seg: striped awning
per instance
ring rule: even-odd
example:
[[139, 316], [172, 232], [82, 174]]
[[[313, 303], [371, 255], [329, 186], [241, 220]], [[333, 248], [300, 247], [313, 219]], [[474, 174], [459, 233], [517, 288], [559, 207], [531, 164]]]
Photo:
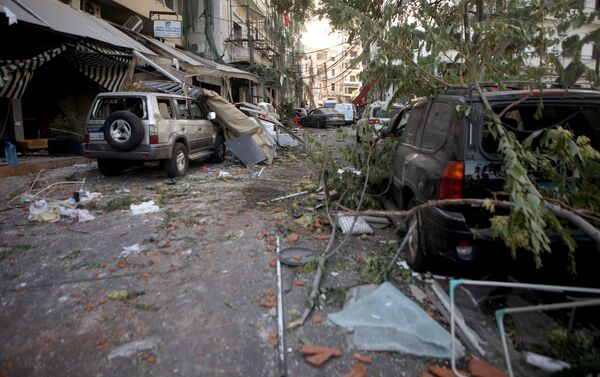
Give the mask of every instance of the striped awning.
[[133, 57], [130, 52], [103, 45], [89, 41], [80, 41], [74, 49], [70, 49], [64, 54], [67, 60], [84, 75], [98, 83], [109, 91], [116, 91], [120, 90], [124, 82]]
[[120, 91], [133, 58], [131, 51], [83, 39], [74, 44], [64, 44], [59, 47], [48, 50], [32, 58], [17, 60], [0, 60], [0, 98], [21, 98], [37, 69], [45, 63], [62, 54], [68, 62], [83, 74], [98, 83], [109, 91]]
[[28, 84], [31, 80], [36, 69], [64, 52], [66, 48], [65, 44], [60, 47], [48, 50], [40, 54], [29, 59], [21, 60], [0, 60], [0, 97], [5, 98], [21, 98]]

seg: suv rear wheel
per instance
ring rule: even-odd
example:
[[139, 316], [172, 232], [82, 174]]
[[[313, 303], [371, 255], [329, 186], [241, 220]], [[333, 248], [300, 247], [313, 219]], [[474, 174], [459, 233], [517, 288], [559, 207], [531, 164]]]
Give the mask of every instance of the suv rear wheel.
[[173, 154], [171, 158], [163, 162], [165, 171], [168, 178], [174, 178], [178, 176], [183, 176], [186, 172], [189, 164], [189, 160], [187, 147], [183, 144], [178, 142], [174, 145]]
[[217, 163], [223, 162], [225, 160], [226, 148], [224, 139], [223, 134], [218, 134], [216, 138], [213, 155], [212, 156], [211, 161]]
[[97, 161], [98, 169], [104, 176], [111, 177], [120, 175], [124, 169], [124, 161], [111, 159], [98, 159]]
[[[426, 260], [423, 252], [423, 248], [421, 238], [420, 214], [417, 213], [410, 218], [407, 227], [409, 231], [414, 226], [413, 231], [408, 233], [405, 237], [409, 237], [408, 244], [408, 251], [406, 259], [407, 264], [414, 270], [418, 272], [424, 272], [426, 267]], [[417, 199], [413, 198], [409, 201], [408, 210], [418, 205]]]

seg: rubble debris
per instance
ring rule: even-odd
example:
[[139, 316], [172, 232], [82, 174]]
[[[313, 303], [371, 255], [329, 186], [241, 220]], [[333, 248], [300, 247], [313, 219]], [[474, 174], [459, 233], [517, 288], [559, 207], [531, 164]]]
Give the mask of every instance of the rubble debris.
[[421, 303], [425, 303], [424, 302], [427, 297], [426, 293], [414, 284], [410, 284], [409, 287], [411, 293], [415, 299]]
[[343, 234], [352, 234], [357, 235], [368, 234], [372, 234], [374, 231], [362, 217], [346, 216], [337, 216], [337, 222], [342, 231]]
[[294, 224], [295, 224], [304, 228], [310, 228], [313, 226], [314, 222], [313, 216], [308, 214], [304, 214], [299, 218], [295, 220], [294, 219]]
[[260, 171], [255, 172], [251, 174], [251, 177], [258, 178], [260, 178], [265, 168], [266, 167], [262, 167], [260, 170]]
[[315, 314], [312, 319], [312, 323], [318, 325], [322, 323], [323, 319], [322, 315], [318, 314]]
[[236, 231], [231, 230], [226, 232], [225, 231], [224, 238], [227, 240], [236, 240], [244, 236], [244, 231], [242, 230], [234, 230]]
[[367, 368], [365, 366], [356, 364], [352, 366], [351, 371], [343, 375], [343, 377], [365, 377], [367, 372]]
[[109, 299], [115, 301], [124, 301], [128, 300], [131, 296], [127, 290], [114, 290], [109, 293], [108, 296]]
[[[347, 304], [343, 310], [329, 315], [329, 319], [339, 326], [352, 332], [352, 341], [358, 349], [377, 351], [397, 351], [416, 355], [446, 358], [450, 358], [450, 349], [451, 343], [450, 334], [415, 303], [405, 296], [389, 283], [384, 283], [374, 291]], [[459, 345], [456, 352], [462, 354], [464, 349]]]
[[78, 222], [83, 222], [90, 221], [95, 219], [95, 216], [91, 215], [88, 210], [84, 209], [78, 209], [77, 212], [78, 218]]
[[[472, 329], [467, 325], [465, 320], [459, 309], [455, 307], [455, 321], [457, 325], [457, 334], [464, 343], [468, 346], [471, 351], [480, 355], [483, 356], [487, 353], [483, 348], [485, 344], [484, 340]], [[431, 285], [432, 297], [432, 302], [444, 317], [449, 320], [450, 318], [450, 301], [448, 296], [437, 281], [433, 281]]]
[[299, 239], [299, 235], [296, 233], [291, 233], [286, 237], [286, 241], [289, 245], [290, 244], [297, 242]]
[[348, 166], [348, 167], [341, 168], [337, 170], [337, 172], [339, 175], [343, 175], [344, 173], [348, 173], [353, 174], [359, 176], [363, 173], [353, 167]]
[[141, 204], [131, 204], [130, 206], [130, 210], [132, 215], [137, 215], [150, 213], [159, 212], [160, 208], [157, 206], [153, 200], [148, 201], [140, 203]]
[[[441, 367], [434, 365], [429, 365], [427, 368], [426, 372], [424, 372], [424, 375], [428, 375], [434, 377], [454, 377], [456, 376], [454, 372], [450, 369], [445, 367]], [[466, 371], [458, 371], [462, 376], [466, 376], [468, 375]]]
[[271, 164], [275, 154], [275, 147], [264, 133], [263, 128], [258, 125], [241, 111], [228, 101], [217, 93], [209, 90], [203, 89], [201, 94], [206, 97], [209, 107], [216, 113], [220, 124], [225, 130], [226, 139], [230, 140], [241, 135], [246, 136], [251, 139], [255, 147], [260, 148], [265, 155], [268, 164]]
[[369, 364], [373, 363], [372, 362], [372, 358], [368, 356], [364, 356], [357, 353], [354, 353], [352, 356], [354, 360], [364, 363]]
[[232, 153], [245, 165], [254, 165], [263, 161], [267, 160], [267, 156], [261, 148], [256, 144], [251, 135], [245, 134], [224, 142], [228, 149]]
[[143, 340], [137, 341], [133, 341], [122, 345], [116, 348], [109, 353], [108, 358], [110, 360], [119, 357], [127, 358], [137, 354], [141, 351], [145, 351], [153, 349], [157, 346], [159, 339], [155, 337], [151, 337]]
[[320, 366], [332, 357], [340, 357], [342, 354], [341, 350], [337, 349], [318, 346], [310, 345], [305, 344], [301, 349], [300, 352], [305, 355], [312, 355], [305, 359], [308, 363], [314, 366], [318, 367]]
[[28, 219], [31, 221], [36, 221], [55, 222], [60, 220], [60, 206], [55, 203], [49, 203], [45, 200], [36, 200], [29, 208], [29, 214]]
[[275, 202], [291, 198], [308, 194], [310, 192], [305, 190], [306, 191], [301, 191], [297, 193], [291, 194], [284, 196], [275, 198], [270, 200], [270, 202]]
[[130, 255], [133, 254], [139, 254], [142, 250], [141, 246], [137, 243], [132, 245], [123, 247], [123, 251], [120, 253], [120, 257], [125, 258]]
[[507, 374], [499, 369], [493, 366], [487, 362], [483, 360], [475, 358], [473, 358], [469, 361], [468, 368], [470, 372], [473, 377], [507, 377]]
[[263, 290], [264, 299], [265, 300], [261, 302], [260, 301], [259, 306], [267, 308], [273, 308], [276, 302], [276, 296], [272, 289], [268, 289], [264, 291]]
[[318, 240], [329, 240], [331, 237], [331, 233], [318, 233], [315, 238]]
[[539, 368], [547, 372], [556, 372], [566, 368], [570, 368], [572, 366], [568, 363], [563, 361], [553, 359], [546, 356], [541, 355], [531, 352], [524, 352], [526, 362], [529, 364]]

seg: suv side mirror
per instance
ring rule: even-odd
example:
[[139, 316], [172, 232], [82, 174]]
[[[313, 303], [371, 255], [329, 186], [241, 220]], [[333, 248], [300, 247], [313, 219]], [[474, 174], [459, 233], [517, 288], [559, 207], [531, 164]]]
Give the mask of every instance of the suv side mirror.
[[207, 119], [211, 121], [216, 119], [217, 117], [216, 118], [216, 113], [212, 111], [208, 113]]

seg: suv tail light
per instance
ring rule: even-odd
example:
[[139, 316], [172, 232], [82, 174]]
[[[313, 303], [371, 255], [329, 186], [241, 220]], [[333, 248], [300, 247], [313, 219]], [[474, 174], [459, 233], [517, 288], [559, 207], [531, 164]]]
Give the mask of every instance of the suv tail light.
[[156, 125], [149, 125], [149, 143], [152, 144], [157, 144], [159, 143], [159, 139], [158, 132]]
[[462, 194], [464, 178], [464, 162], [450, 161], [446, 167], [441, 177], [440, 186], [438, 194], [438, 199], [458, 199], [462, 198]]
[[468, 241], [462, 241], [457, 244], [456, 248], [457, 256], [463, 260], [468, 260], [466, 261], [473, 259], [474, 254], [473, 253], [473, 245]]
[[84, 134], [84, 138], [83, 142], [85, 143], [89, 143], [89, 134]]
[[370, 120], [368, 121], [370, 125], [373, 125], [381, 123], [379, 122], [381, 121], [377, 118], [370, 118], [372, 119], [368, 119]]

